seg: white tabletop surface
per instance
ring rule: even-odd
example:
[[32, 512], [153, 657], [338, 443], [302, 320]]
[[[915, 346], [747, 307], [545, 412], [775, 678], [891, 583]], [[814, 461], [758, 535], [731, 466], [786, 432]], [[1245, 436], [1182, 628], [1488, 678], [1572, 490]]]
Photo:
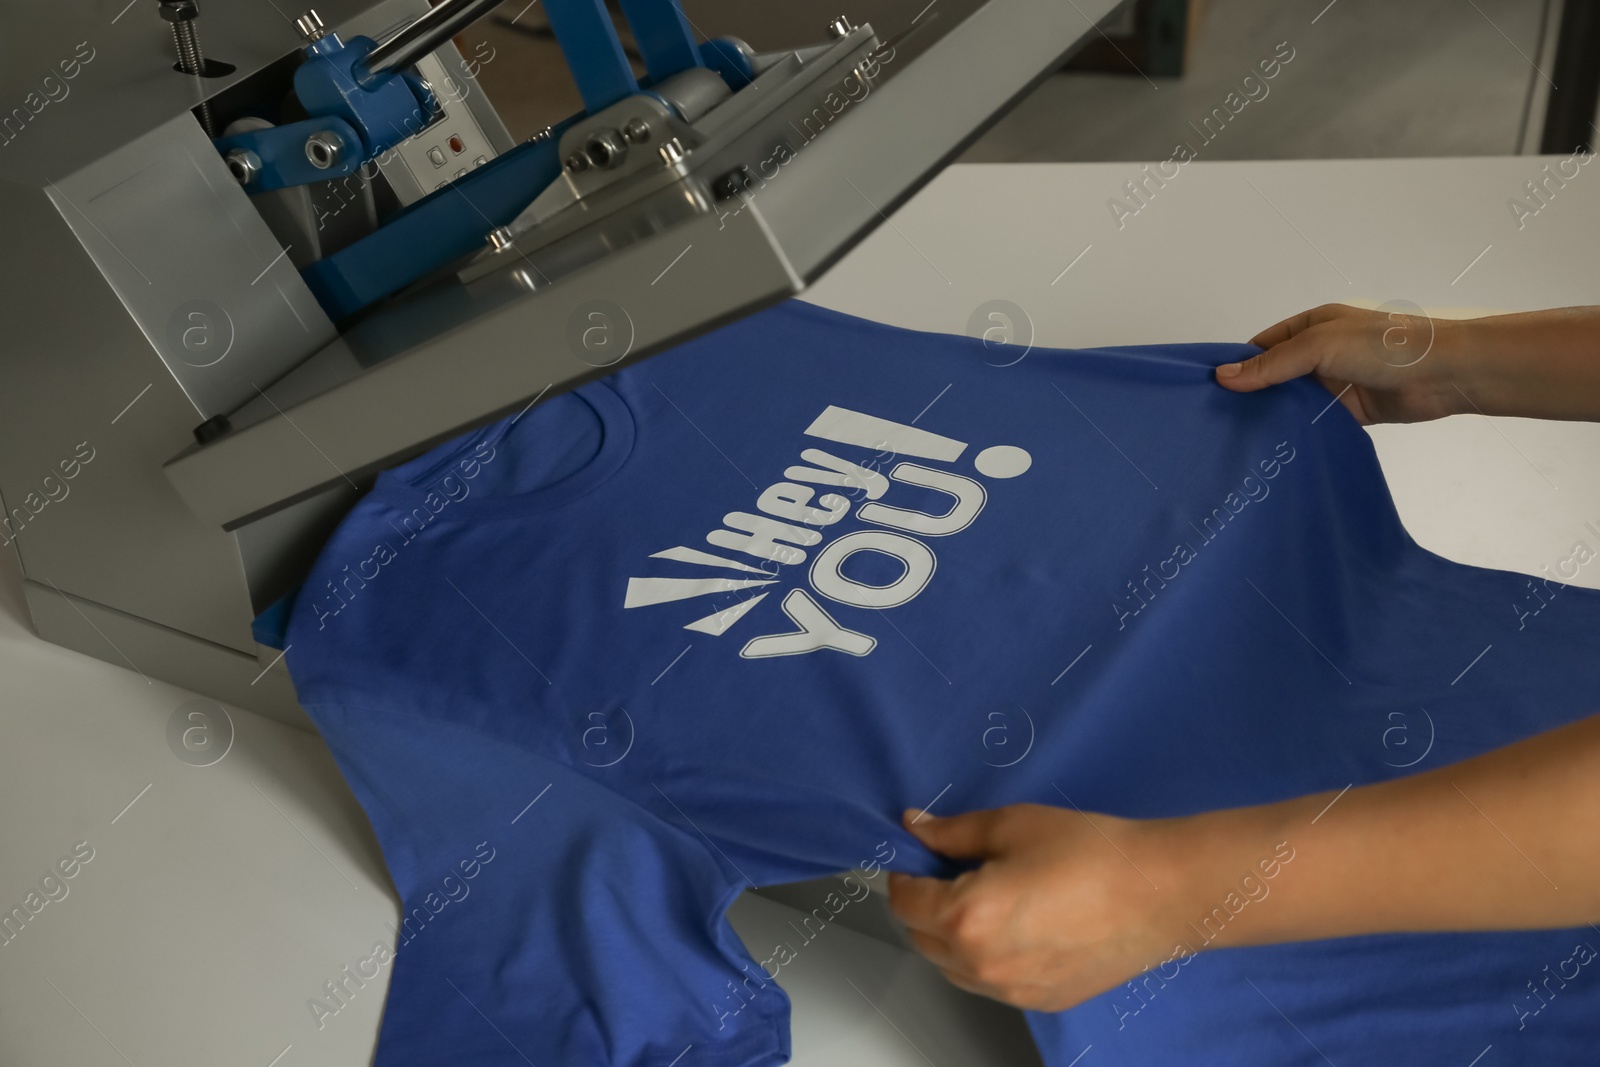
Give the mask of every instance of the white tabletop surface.
[[[48, 904], [0, 954], [0, 1062], [10, 1067], [215, 1064], [348, 1067], [369, 1063], [385, 991], [373, 982], [319, 1029], [306, 1001], [386, 933], [399, 909], [364, 817], [317, 737], [231, 708], [235, 737], [225, 757], [209, 767], [190, 766], [168, 749], [168, 720], [193, 694], [37, 640], [28, 628], [13, 563], [0, 565], [0, 909], [18, 905], [54, 863], [82, 840], [95, 850], [62, 899]], [[820, 282], [807, 298], [844, 311], [918, 329], [962, 332], [977, 305], [998, 297], [1024, 308], [1041, 344], [1065, 347], [1246, 338], [1274, 320], [1321, 302], [1409, 300], [1437, 314], [1600, 302], [1600, 173], [1585, 170], [1520, 230], [1507, 204], [1546, 160], [1520, 159], [1189, 164], [1119, 229], [1106, 202], [1139, 173], [1133, 164], [957, 166], [944, 173]], [[1423, 545], [1455, 560], [1534, 572], [1568, 554], [1587, 520], [1600, 525], [1600, 427], [1471, 417], [1374, 433], [1405, 524]], [[950, 1006], [918, 961], [842, 929], [784, 975], [794, 999], [795, 1064], [808, 1067], [863, 1061], [886, 1067], [1005, 1063], [969, 1005]], [[756, 945], [783, 914], [777, 903], [750, 900], [738, 906], [738, 926]]]

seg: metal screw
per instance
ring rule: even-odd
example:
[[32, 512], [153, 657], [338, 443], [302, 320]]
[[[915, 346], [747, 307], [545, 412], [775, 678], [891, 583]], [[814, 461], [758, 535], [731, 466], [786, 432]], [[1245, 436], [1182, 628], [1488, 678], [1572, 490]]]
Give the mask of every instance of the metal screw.
[[635, 118], [627, 123], [623, 128], [623, 135], [630, 143], [641, 143], [649, 137], [651, 127], [643, 118]]
[[235, 148], [226, 155], [225, 161], [233, 176], [240, 185], [249, 185], [261, 171], [262, 165], [260, 158], [255, 152], [244, 148]]
[[203, 54], [193, 22], [198, 16], [198, 7], [195, 0], [162, 0], [160, 8], [161, 18], [172, 23], [180, 70], [191, 75], [199, 75], [204, 71], [205, 63]]
[[495, 252], [503, 252], [512, 246], [514, 235], [508, 227], [500, 226], [489, 232], [487, 236], [488, 243]]
[[581, 152], [577, 152], [568, 157], [565, 161], [564, 165], [566, 170], [570, 172], [576, 173], [584, 171], [589, 168], [590, 162], [587, 156]]
[[845, 16], [839, 16], [829, 23], [828, 30], [829, 36], [835, 39], [843, 38], [853, 31], [854, 27]]
[[547, 125], [528, 138], [528, 143], [539, 143], [550, 139], [553, 134], [553, 127]]
[[305, 154], [312, 166], [318, 169], [328, 169], [339, 163], [344, 153], [345, 141], [335, 130], [323, 130], [309, 135], [305, 143]]
[[307, 43], [313, 43], [320, 40], [328, 35], [323, 20], [315, 9], [309, 9], [295, 20], [295, 26]]
[[679, 138], [675, 136], [669, 139], [659, 147], [658, 153], [663, 162], [669, 166], [678, 164], [685, 156], [685, 150]]
[[619, 130], [609, 129], [596, 132], [589, 137], [585, 145], [585, 153], [592, 164], [603, 169], [613, 169], [622, 163], [627, 153], [627, 144]]

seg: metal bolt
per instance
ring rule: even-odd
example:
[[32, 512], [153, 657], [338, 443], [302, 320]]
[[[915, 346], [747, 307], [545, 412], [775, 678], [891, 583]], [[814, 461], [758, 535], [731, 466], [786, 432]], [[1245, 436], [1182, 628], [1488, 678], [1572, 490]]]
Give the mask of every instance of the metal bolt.
[[170, 22], [190, 21], [198, 17], [198, 7], [195, 0], [161, 0], [161, 7], [160, 14], [163, 19]]
[[570, 172], [577, 173], [587, 170], [590, 166], [590, 162], [587, 156], [581, 152], [576, 152], [567, 158], [564, 163], [565, 169]]
[[643, 118], [635, 118], [627, 123], [623, 128], [622, 132], [627, 141], [634, 143], [640, 143], [648, 139], [650, 132], [650, 125]]
[[514, 235], [508, 227], [502, 226], [496, 228], [488, 233], [487, 240], [492, 249], [497, 252], [503, 252], [512, 246]]
[[345, 140], [334, 130], [322, 130], [308, 136], [305, 143], [305, 154], [312, 166], [320, 170], [332, 168], [339, 163], [345, 151]]
[[853, 31], [854, 27], [845, 16], [839, 16], [829, 23], [828, 30], [829, 36], [835, 39], [843, 38]]
[[[198, 6], [195, 0], [160, 0], [160, 16], [171, 24], [178, 58], [178, 68], [183, 72], [192, 76], [204, 75], [206, 64], [195, 21], [198, 17]], [[199, 116], [201, 124], [208, 136], [217, 136], [217, 126], [212, 111], [210, 101], [206, 100], [199, 105]]]
[[669, 139], [659, 147], [658, 153], [663, 162], [669, 166], [678, 164], [685, 156], [685, 150], [679, 138], [675, 136]]
[[295, 20], [295, 26], [307, 43], [313, 43], [327, 36], [328, 32], [321, 17], [315, 9], [309, 9]]
[[185, 73], [198, 76], [204, 72], [205, 62], [194, 21], [198, 18], [198, 7], [194, 0], [162, 0], [160, 12], [162, 18], [172, 24], [179, 68]]
[[607, 129], [592, 134], [585, 143], [585, 153], [592, 164], [602, 169], [612, 169], [622, 164], [627, 152], [627, 143], [619, 130]]
[[240, 185], [246, 186], [252, 183], [262, 168], [261, 160], [255, 152], [244, 148], [235, 148], [226, 155], [225, 161], [233, 176]]

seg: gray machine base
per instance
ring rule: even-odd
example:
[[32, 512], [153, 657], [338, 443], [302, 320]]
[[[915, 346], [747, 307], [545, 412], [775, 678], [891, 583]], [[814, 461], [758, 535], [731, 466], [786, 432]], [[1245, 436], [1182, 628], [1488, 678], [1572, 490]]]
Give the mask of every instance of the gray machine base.
[[147, 680], [158, 678], [312, 733], [315, 729], [296, 699], [287, 669], [275, 651], [268, 649], [263, 660], [88, 600], [66, 594], [27, 579], [22, 585], [36, 633], [43, 639], [144, 675]]

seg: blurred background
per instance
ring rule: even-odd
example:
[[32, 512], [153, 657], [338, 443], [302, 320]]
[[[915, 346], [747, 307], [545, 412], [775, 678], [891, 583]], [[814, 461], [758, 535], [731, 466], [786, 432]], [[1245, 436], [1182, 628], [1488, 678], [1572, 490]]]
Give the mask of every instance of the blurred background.
[[[1569, 152], [1590, 133], [1600, 51], [1594, 44], [1599, 5], [1569, 0], [1133, 0], [1104, 22], [1091, 42], [966, 151], [963, 160], [976, 162], [1165, 160], [1183, 140], [1203, 159], [1439, 157]], [[579, 101], [537, 2], [510, 0], [458, 40], [462, 52], [519, 139], [579, 109]], [[739, 34], [759, 51], [815, 44], [829, 18], [842, 14], [892, 39], [916, 20], [938, 16], [939, 0], [789, 0], [683, 0], [684, 11], [702, 37]], [[1272, 80], [1260, 81], [1259, 62], [1290, 55]], [[1219, 108], [1248, 122], [1203, 124]], [[1546, 130], [1552, 102], [1561, 122]]]

